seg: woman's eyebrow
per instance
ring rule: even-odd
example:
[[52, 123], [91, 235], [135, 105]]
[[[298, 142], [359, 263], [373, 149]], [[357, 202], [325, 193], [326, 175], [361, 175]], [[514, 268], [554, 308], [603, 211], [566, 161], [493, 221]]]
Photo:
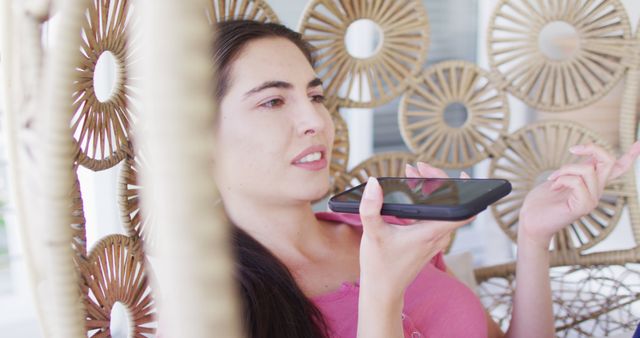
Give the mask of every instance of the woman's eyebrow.
[[244, 98], [246, 98], [254, 94], [266, 89], [271, 88], [279, 88], [290, 89], [294, 86], [290, 83], [282, 81], [268, 81], [250, 90], [244, 94]]
[[323, 86], [323, 83], [321, 79], [319, 78], [315, 78], [309, 82], [307, 86], [307, 88], [311, 88], [319, 86]]
[[[260, 85], [250, 90], [244, 94], [244, 99], [254, 94], [269, 88], [280, 88], [289, 89], [293, 88], [293, 84], [283, 81], [266, 81]], [[307, 88], [311, 88], [324, 85], [320, 78], [315, 78], [307, 84]]]

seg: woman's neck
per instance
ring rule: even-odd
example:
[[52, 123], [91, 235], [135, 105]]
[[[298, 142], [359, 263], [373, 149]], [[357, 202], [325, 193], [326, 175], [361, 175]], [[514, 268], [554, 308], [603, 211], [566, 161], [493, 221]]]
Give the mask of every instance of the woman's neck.
[[285, 204], [278, 204], [245, 199], [238, 196], [225, 196], [223, 200], [228, 217], [234, 224], [242, 229], [271, 251], [282, 260], [284, 256], [290, 259], [296, 257], [308, 259], [317, 256], [318, 252], [324, 248], [329, 241], [328, 234], [316, 217], [309, 202], [305, 202]]

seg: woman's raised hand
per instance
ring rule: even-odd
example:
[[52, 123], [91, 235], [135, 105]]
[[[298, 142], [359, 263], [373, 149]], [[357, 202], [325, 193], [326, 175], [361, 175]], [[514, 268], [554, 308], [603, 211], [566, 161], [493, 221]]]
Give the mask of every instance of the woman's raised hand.
[[640, 142], [635, 142], [628, 152], [618, 159], [600, 147], [592, 144], [573, 146], [569, 151], [576, 155], [585, 157], [585, 162], [578, 164], [567, 164], [549, 176], [548, 181], [536, 187], [527, 194], [520, 212], [518, 236], [523, 236], [527, 240], [532, 241], [546, 248], [554, 234], [577, 219], [591, 212], [598, 204], [606, 185], [629, 170], [640, 153]]
[[[373, 290], [382, 297], [402, 297], [406, 288], [414, 279], [428, 261], [438, 253], [446, 248], [450, 239], [451, 233], [471, 220], [453, 222], [449, 221], [417, 221], [410, 225], [396, 225], [385, 222], [380, 214], [383, 201], [383, 192], [376, 178], [369, 178], [360, 206], [360, 215], [363, 225], [363, 233], [360, 249], [360, 259], [361, 283], [369, 283], [368, 288]], [[408, 165], [406, 171], [407, 177], [444, 178], [448, 176], [442, 171], [422, 163], [418, 163], [418, 169]]]

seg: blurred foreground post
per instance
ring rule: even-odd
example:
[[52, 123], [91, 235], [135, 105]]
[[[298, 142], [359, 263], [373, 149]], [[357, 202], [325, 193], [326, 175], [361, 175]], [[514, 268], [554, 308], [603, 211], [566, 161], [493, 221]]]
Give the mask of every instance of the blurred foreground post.
[[137, 128], [138, 149], [143, 149], [149, 163], [142, 172], [142, 184], [149, 188], [143, 191], [143, 205], [157, 219], [157, 251], [152, 255], [158, 258], [155, 268], [158, 274], [157, 299], [159, 303], [159, 328], [163, 338], [240, 337], [238, 318], [239, 309], [236, 303], [228, 227], [216, 205], [218, 198], [212, 175], [213, 148], [214, 100], [212, 93], [213, 65], [211, 53], [214, 32], [205, 15], [206, 1], [138, 0], [141, 17], [141, 40], [142, 57], [137, 70], [141, 80], [142, 107]]

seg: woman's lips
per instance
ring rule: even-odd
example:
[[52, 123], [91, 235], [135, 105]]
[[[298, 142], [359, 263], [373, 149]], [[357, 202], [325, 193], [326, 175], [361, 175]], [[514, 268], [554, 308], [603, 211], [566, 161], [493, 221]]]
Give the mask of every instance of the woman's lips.
[[295, 166], [307, 170], [317, 171], [326, 168], [327, 164], [326, 156], [325, 155], [326, 151], [326, 147], [317, 145], [319, 146], [312, 146], [306, 149], [299, 154], [291, 163]]
[[307, 162], [296, 162], [292, 164], [295, 166], [306, 170], [317, 171], [321, 170], [327, 167], [327, 162], [325, 158], [321, 158], [321, 159], [315, 161]]

